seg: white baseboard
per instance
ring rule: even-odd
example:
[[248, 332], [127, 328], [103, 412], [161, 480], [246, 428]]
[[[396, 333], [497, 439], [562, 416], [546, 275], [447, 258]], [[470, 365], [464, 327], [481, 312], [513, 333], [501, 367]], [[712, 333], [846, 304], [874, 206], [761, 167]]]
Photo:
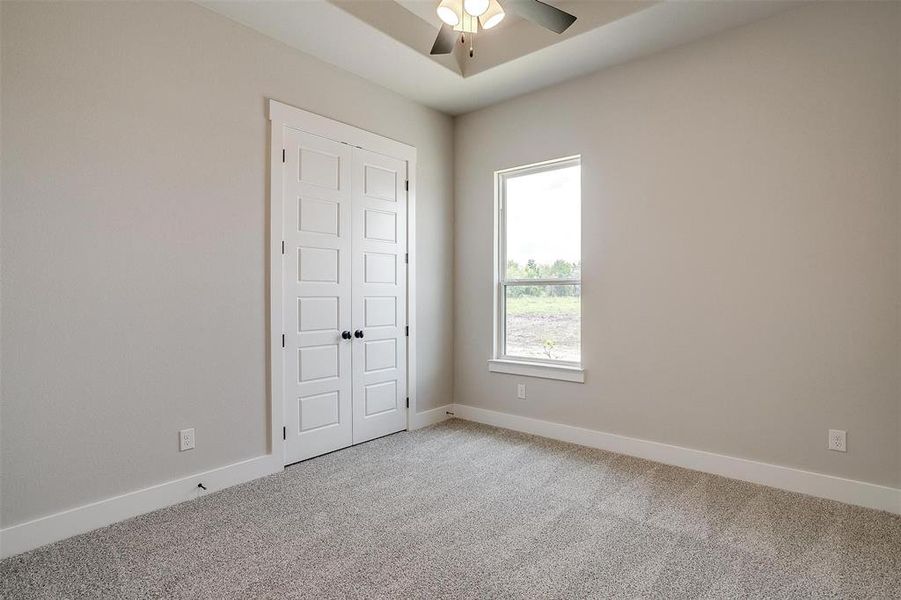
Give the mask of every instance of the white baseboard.
[[[266, 455], [131, 492], [54, 514], [0, 530], [0, 558], [4, 558], [82, 533], [177, 503], [277, 472], [283, 469], [281, 462], [272, 455]], [[205, 492], [196, 486], [201, 482], [208, 488]]]
[[[269, 455], [259, 457], [120, 495], [36, 519], [0, 530], [0, 558], [11, 556], [57, 541], [177, 503], [283, 470], [282, 462]], [[446, 405], [412, 415], [410, 429], [417, 429], [438, 423], [449, 418], [453, 405]], [[208, 490], [204, 493], [196, 485], [202, 481]]]
[[901, 489], [894, 488], [740, 458], [634, 438], [498, 412], [456, 403], [451, 410], [457, 418], [473, 421], [563, 441], [614, 452], [790, 491], [894, 513], [901, 514]]
[[446, 405], [411, 415], [410, 431], [435, 424], [452, 417], [448, 412], [453, 412], [453, 404]]
[[[437, 423], [453, 416], [464, 419], [659, 462], [884, 511], [901, 514], [901, 490], [884, 486], [739, 458], [487, 410], [460, 404], [450, 404], [412, 415], [410, 429], [416, 429]], [[209, 493], [283, 470], [282, 461], [266, 455], [113, 497], [0, 530], [0, 559], [10, 556], [148, 512], [199, 497], [197, 483], [203, 482]]]

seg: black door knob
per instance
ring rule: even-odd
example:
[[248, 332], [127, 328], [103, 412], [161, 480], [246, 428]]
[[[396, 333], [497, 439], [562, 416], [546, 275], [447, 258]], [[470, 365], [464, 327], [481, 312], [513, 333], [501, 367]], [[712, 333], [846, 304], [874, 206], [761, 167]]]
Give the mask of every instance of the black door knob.
[[358, 329], [354, 332], [354, 336], [357, 338], [363, 338], [364, 336], [364, 335], [363, 331]]
[[342, 339], [346, 340], [350, 340], [351, 339], [351, 335], [350, 331], [343, 331], [341, 335]]

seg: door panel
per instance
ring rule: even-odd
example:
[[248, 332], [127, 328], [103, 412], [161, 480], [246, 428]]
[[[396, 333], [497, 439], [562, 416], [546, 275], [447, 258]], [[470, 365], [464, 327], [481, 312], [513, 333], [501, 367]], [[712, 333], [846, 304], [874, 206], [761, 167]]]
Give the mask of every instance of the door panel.
[[335, 331], [339, 329], [339, 297], [308, 297], [298, 299], [298, 312], [299, 332], [304, 333], [319, 331]]
[[285, 221], [285, 323], [286, 383], [285, 411], [286, 463], [291, 463], [350, 445], [352, 441], [352, 343], [341, 338], [341, 331], [351, 330], [351, 225], [352, 213], [351, 176], [352, 154], [349, 146], [296, 130], [285, 129], [284, 199]]
[[406, 363], [407, 341], [405, 329], [406, 321], [406, 229], [407, 197], [405, 185], [407, 179], [406, 162], [362, 149], [354, 149], [352, 174], [353, 216], [352, 307], [354, 327], [363, 331], [364, 338], [354, 339], [353, 360], [353, 442], [358, 443], [404, 429], [407, 425], [406, 394]]
[[[406, 251], [407, 225], [407, 162], [292, 129], [285, 129], [284, 200], [285, 357], [286, 371], [285, 413], [286, 465], [404, 429], [407, 425]], [[343, 338], [341, 333], [358, 331], [362, 337]]]
[[339, 394], [335, 392], [328, 392], [324, 394], [318, 394], [300, 398], [300, 431], [306, 432], [338, 424], [340, 415], [339, 404]]
[[383, 327], [392, 327], [397, 325], [397, 301], [396, 297], [383, 297], [371, 296], [364, 298], [364, 326], [368, 328]]
[[396, 381], [389, 381], [370, 385], [365, 388], [365, 414], [367, 417], [393, 410], [395, 406], [397, 394], [396, 385]]
[[363, 256], [365, 264], [365, 275], [363, 279], [363, 283], [370, 284], [384, 283], [393, 285], [397, 283], [397, 256], [393, 254], [387, 254], [379, 252], [365, 252]]
[[335, 236], [339, 233], [339, 208], [337, 203], [330, 201], [324, 201], [309, 197], [300, 199], [300, 206], [298, 230], [302, 232], [319, 233]]
[[342, 158], [342, 152], [333, 153], [330, 148], [321, 145], [315, 148], [311, 146], [304, 146], [299, 148], [298, 178], [301, 183], [337, 191], [341, 189], [340, 178]]
[[365, 210], [365, 235], [367, 239], [384, 241], [389, 242], [397, 242], [397, 237], [396, 214], [382, 211], [372, 210]]
[[374, 371], [397, 368], [397, 345], [395, 339], [385, 339], [383, 340], [366, 340], [364, 343], [364, 372], [369, 373]]
[[302, 283], [316, 283], [320, 282], [333, 283], [339, 283], [340, 257], [339, 249], [321, 248], [301, 245], [298, 249], [299, 258], [298, 281]]
[[[396, 201], [399, 195], [400, 173], [394, 166], [383, 168], [374, 164], [362, 164], [364, 178], [362, 187], [358, 188], [362, 190], [365, 195], [370, 198], [377, 198], [393, 202]], [[405, 173], [402, 179], [406, 180]], [[369, 153], [371, 156], [375, 153]]]

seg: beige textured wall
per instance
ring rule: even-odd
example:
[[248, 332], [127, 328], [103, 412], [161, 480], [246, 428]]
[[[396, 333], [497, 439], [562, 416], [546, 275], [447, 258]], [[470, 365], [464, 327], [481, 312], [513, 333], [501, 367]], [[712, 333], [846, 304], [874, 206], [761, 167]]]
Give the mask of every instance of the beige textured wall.
[[[901, 280], [899, 268], [899, 117], [899, 49], [901, 6], [895, 3], [825, 3], [795, 11], [458, 118], [456, 122], [455, 301], [455, 399], [459, 403], [894, 486], [901, 484], [899, 355]], [[584, 385], [488, 373], [486, 362], [492, 349], [492, 171], [578, 153], [583, 157], [583, 355], [587, 378]], [[849, 450], [845, 455], [825, 450], [827, 428], [847, 429]], [[528, 384], [528, 400], [516, 400], [516, 381]]]
[[[266, 352], [267, 260], [267, 127], [265, 98], [270, 97], [415, 145], [419, 152], [417, 224], [420, 410], [452, 401], [452, 333], [452, 119], [317, 61], [191, 3], [2, 3], [2, 315], [2, 515], [3, 527], [166, 480], [264, 454], [267, 450]], [[177, 429], [195, 426], [198, 449], [182, 455], [177, 450]]]

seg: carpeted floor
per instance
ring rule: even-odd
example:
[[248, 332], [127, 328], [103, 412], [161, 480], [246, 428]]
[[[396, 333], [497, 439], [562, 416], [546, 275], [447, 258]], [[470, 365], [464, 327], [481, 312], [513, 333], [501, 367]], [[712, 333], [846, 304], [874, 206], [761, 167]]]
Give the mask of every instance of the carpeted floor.
[[16, 556], [0, 562], [0, 598], [524, 598], [647, 597], [670, 598], [901, 598], [901, 517], [594, 450], [455, 420], [428, 429], [399, 434], [298, 464], [278, 474]]

